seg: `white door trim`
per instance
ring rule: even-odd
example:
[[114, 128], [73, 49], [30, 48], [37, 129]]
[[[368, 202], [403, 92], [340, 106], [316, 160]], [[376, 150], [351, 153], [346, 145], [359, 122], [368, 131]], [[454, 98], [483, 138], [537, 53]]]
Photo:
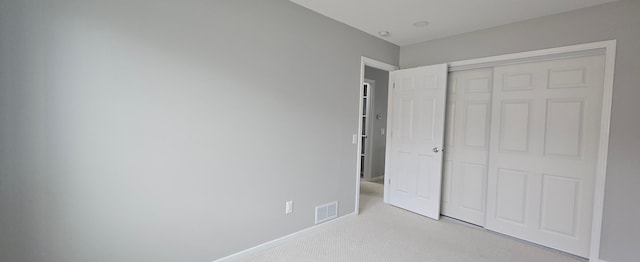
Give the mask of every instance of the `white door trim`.
[[604, 87], [602, 101], [601, 125], [599, 143], [599, 149], [596, 172], [592, 228], [589, 261], [599, 261], [601, 232], [604, 200], [609, 137], [614, 76], [616, 47], [617, 41], [614, 40], [575, 45], [503, 55], [459, 61], [449, 63], [449, 71], [453, 71], [473, 68], [492, 67], [499, 65], [537, 61], [545, 59], [556, 59], [560, 57], [581, 56], [600, 53], [605, 55]]
[[[359, 85], [358, 90], [359, 90], [358, 117], [356, 118], [358, 121], [358, 129], [354, 136], [358, 136], [362, 133], [363, 128], [361, 119], [363, 106], [362, 103], [363, 90], [362, 87], [364, 83], [365, 66], [367, 66], [379, 69], [386, 71], [394, 71], [399, 69], [399, 67], [366, 57], [362, 56], [361, 59], [361, 68]], [[360, 176], [361, 168], [361, 139], [358, 137], [357, 141], [356, 158], [357, 160], [355, 173], [356, 177], [355, 204], [355, 214], [359, 216], [360, 184], [361, 180]]]
[[394, 71], [399, 69], [399, 67], [376, 60], [366, 57], [362, 56], [361, 59], [362, 63], [362, 79], [364, 79], [364, 67], [365, 65], [371, 67], [379, 69], [386, 71]]
[[501, 66], [511, 64], [536, 62], [538, 61], [549, 60], [572, 57], [588, 56], [593, 55], [604, 54], [608, 55], [607, 52], [612, 46], [615, 50], [616, 40], [598, 42], [553, 48], [530, 51], [480, 58], [459, 61], [451, 62], [449, 64], [449, 71], [458, 71], [471, 69]]

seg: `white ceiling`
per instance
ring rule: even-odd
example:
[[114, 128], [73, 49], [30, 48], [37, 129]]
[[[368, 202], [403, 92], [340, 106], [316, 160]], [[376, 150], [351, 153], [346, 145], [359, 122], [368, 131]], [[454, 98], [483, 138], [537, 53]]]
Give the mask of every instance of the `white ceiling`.
[[[289, 0], [326, 16], [398, 45], [402, 46], [496, 26], [548, 15], [560, 13], [615, 1], [616, 0]], [[418, 21], [427, 21], [431, 23], [426, 27], [416, 27], [412, 25]], [[387, 31], [391, 34], [386, 37], [377, 36], [379, 31]]]

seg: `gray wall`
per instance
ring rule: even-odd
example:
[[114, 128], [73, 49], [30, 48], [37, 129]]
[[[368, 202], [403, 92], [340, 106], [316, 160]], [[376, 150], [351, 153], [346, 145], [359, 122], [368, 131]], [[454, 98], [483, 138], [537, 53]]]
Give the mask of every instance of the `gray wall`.
[[[387, 113], [388, 88], [389, 72], [375, 68], [365, 66], [365, 78], [375, 80], [374, 101], [373, 113], [372, 114], [371, 119], [373, 119], [373, 127], [371, 131], [372, 143], [372, 156], [371, 154], [372, 165], [371, 178], [380, 177], [384, 176], [385, 161], [386, 139]], [[376, 114], [382, 114], [382, 119], [376, 119]], [[380, 131], [381, 127], [385, 129], [385, 135], [382, 135]]]
[[[283, 0], [218, 0], [214, 1], [176, 0], [1, 0], [0, 5], [0, 261], [209, 261], [312, 226], [315, 205], [339, 200], [339, 216], [354, 212], [356, 146], [351, 144], [351, 135], [357, 132], [360, 59], [362, 55], [397, 65], [400, 48]], [[284, 215], [285, 200], [295, 200], [294, 214]]]
[[638, 118], [640, 93], [640, 1], [627, 0], [527, 21], [417, 44], [400, 48], [400, 57], [401, 67], [405, 68], [482, 57], [614, 39], [618, 40], [608, 163], [603, 228], [601, 243], [601, 257], [609, 262], [637, 260], [640, 255], [640, 227], [636, 225], [640, 219], [640, 205], [636, 204], [640, 196], [640, 176], [638, 172], [640, 168], [640, 122]]

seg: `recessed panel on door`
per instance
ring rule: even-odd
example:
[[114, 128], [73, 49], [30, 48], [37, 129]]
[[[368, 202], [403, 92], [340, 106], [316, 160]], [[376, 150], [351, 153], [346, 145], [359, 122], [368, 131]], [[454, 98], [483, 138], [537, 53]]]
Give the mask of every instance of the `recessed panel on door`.
[[437, 175], [433, 172], [440, 172], [440, 170], [435, 170], [434, 167], [439, 165], [435, 162], [442, 160], [436, 159], [432, 156], [426, 155], [418, 155], [418, 168], [417, 172], [420, 174], [429, 174], [422, 176], [418, 176], [417, 181], [417, 197], [422, 198], [426, 200], [430, 200], [433, 196], [434, 191], [434, 184], [433, 177]]
[[405, 147], [409, 147], [413, 139], [414, 125], [414, 112], [415, 114], [414, 105], [414, 99], [410, 97], [401, 97], [397, 102], [398, 111], [397, 118], [398, 124], [396, 132], [397, 137], [403, 148]]
[[438, 105], [436, 101], [437, 97], [424, 97], [420, 104], [420, 109], [419, 114], [417, 118], [418, 124], [416, 135], [419, 136], [419, 139], [424, 140], [431, 143], [434, 139], [435, 131], [434, 129], [439, 126], [437, 126], [435, 122], [437, 118], [435, 109]]
[[486, 184], [487, 169], [485, 165], [481, 165], [468, 163], [462, 164], [461, 189], [461, 200], [460, 206], [465, 209], [481, 213], [484, 213], [484, 198], [486, 193], [484, 187], [480, 186]]
[[501, 220], [519, 225], [524, 226], [526, 221], [526, 210], [527, 200], [526, 202], [528, 172], [520, 170], [504, 169], [500, 169], [497, 171], [496, 204], [496, 218]]
[[410, 194], [412, 185], [411, 184], [411, 178], [413, 170], [412, 161], [413, 155], [409, 152], [398, 152], [396, 160], [398, 164], [396, 168], [395, 175], [396, 173], [395, 182], [395, 189], [400, 192], [406, 194]]
[[466, 111], [464, 135], [464, 146], [469, 147], [483, 149], [487, 149], [488, 143], [488, 131], [489, 107], [488, 102], [468, 102], [466, 105]]
[[583, 99], [551, 99], [547, 101], [547, 116], [545, 134], [545, 148], [544, 152], [546, 156], [580, 157], [582, 138], [584, 103]]
[[549, 83], [548, 88], [554, 89], [565, 88], [582, 88], [587, 87], [587, 72], [586, 67], [578, 66], [579, 67], [559, 68], [549, 70]]
[[580, 186], [580, 180], [578, 179], [559, 176], [554, 175], [544, 174], [542, 180], [542, 192], [541, 221], [540, 225], [542, 230], [548, 231], [552, 233], [564, 235], [568, 237], [576, 237], [576, 233], [579, 204], [578, 201]]
[[528, 151], [529, 143], [529, 124], [531, 101], [529, 100], [506, 100], [502, 102], [500, 109], [501, 110], [500, 121], [500, 134], [499, 138], [500, 144], [500, 149], [503, 151], [526, 152]]
[[504, 73], [501, 79], [503, 83], [502, 91], [516, 91], [529, 90], [533, 89], [533, 75], [530, 73], [518, 73], [514, 74]]

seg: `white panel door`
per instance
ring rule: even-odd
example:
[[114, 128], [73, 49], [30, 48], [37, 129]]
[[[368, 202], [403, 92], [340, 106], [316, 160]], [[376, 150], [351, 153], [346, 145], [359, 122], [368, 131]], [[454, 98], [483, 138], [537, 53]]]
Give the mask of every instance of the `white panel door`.
[[493, 109], [492, 118], [486, 228], [583, 257], [589, 256], [589, 250], [602, 101], [604, 66], [604, 56], [585, 57], [498, 67], [494, 69]]
[[393, 205], [435, 219], [439, 219], [440, 211], [442, 163], [442, 155], [441, 151], [444, 135], [445, 105], [447, 73], [447, 64], [436, 65], [395, 71], [390, 74], [390, 100], [392, 104], [389, 108], [390, 119], [388, 124], [391, 128], [388, 139], [387, 163], [385, 181], [385, 200]]
[[486, 198], [490, 128], [491, 106], [491, 97], [493, 72], [492, 68], [461, 71], [449, 73], [447, 101], [447, 110], [444, 161], [442, 205], [442, 214], [451, 217], [477, 225], [484, 226], [485, 222]]

